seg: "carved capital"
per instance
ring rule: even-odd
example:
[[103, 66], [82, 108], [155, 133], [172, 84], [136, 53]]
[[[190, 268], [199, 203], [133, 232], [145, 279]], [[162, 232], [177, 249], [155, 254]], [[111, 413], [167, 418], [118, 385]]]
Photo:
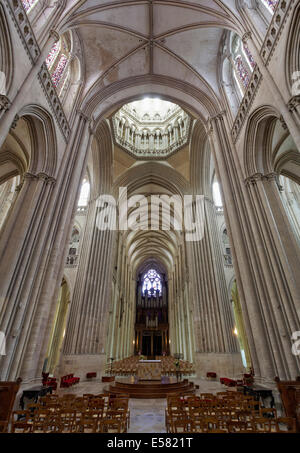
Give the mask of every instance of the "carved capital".
[[38, 176], [35, 174], [30, 172], [27, 172], [23, 173], [23, 180], [28, 179], [32, 180], [37, 179], [38, 179]]
[[25, 182], [23, 181], [21, 182], [19, 182], [21, 183], [17, 185], [15, 189], [15, 192], [20, 192], [23, 186], [23, 182]]
[[80, 118], [84, 119], [85, 121], [89, 121], [92, 119], [80, 110], [77, 110], [77, 114], [78, 113]]
[[8, 97], [2, 94], [0, 96], [0, 112], [2, 111], [6, 112], [5, 111], [9, 110], [10, 106], [11, 106], [11, 102]]
[[213, 135], [213, 127], [212, 120], [209, 118], [206, 124], [206, 130], [208, 135], [211, 136]]
[[275, 172], [271, 172], [271, 173], [263, 175], [262, 179], [265, 181], [269, 182], [274, 181], [278, 186], [278, 174]]
[[256, 173], [246, 178], [244, 182], [246, 183], [244, 184], [248, 186], [251, 185], [256, 185], [258, 181], [261, 181], [263, 177], [263, 174], [261, 173]]
[[43, 172], [41, 172], [36, 175], [36, 177], [41, 180], [42, 180], [48, 184], [54, 184], [56, 181], [56, 179]]
[[293, 112], [297, 110], [297, 109], [300, 105], [300, 95], [294, 95], [289, 101], [287, 105], [290, 112]]
[[283, 129], [286, 130], [288, 129], [287, 125], [282, 115], [279, 117], [279, 119], [280, 121]]
[[223, 118], [226, 114], [226, 111], [224, 110], [219, 112], [215, 115], [210, 117], [211, 122], [213, 120], [219, 119], [218, 120]]
[[246, 44], [248, 40], [250, 40], [252, 37], [252, 35], [250, 31], [248, 31], [242, 36], [242, 40], [243, 44]]
[[60, 37], [59, 33], [56, 30], [52, 29], [51, 29], [49, 34], [49, 38], [50, 37], [54, 38], [55, 42], [59, 41]]
[[17, 125], [18, 120], [20, 119], [19, 115], [15, 115], [14, 119], [11, 125], [10, 129], [15, 129]]

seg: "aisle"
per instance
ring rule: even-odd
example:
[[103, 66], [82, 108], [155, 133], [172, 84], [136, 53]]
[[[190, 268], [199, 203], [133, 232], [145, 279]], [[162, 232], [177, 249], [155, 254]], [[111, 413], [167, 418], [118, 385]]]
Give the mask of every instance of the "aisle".
[[166, 399], [131, 399], [129, 404], [130, 410], [130, 427], [128, 431], [130, 433], [166, 433], [165, 424], [165, 417]]

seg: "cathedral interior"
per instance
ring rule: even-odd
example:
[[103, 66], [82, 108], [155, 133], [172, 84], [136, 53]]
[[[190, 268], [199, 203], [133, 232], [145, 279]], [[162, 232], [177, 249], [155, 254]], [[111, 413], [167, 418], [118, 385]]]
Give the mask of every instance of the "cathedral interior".
[[[97, 376], [89, 393], [102, 391], [101, 377], [126, 373], [135, 378], [137, 362], [161, 362], [173, 380], [171, 368], [181, 363], [186, 375], [205, 391], [209, 374], [234, 380], [251, 375], [257, 385], [274, 391], [276, 405], [281, 403], [275, 379], [297, 383], [298, 408], [300, 405], [300, 290], [300, 0], [59, 0], [0, 0], [0, 381], [15, 382], [21, 378], [18, 394], [41, 384], [44, 375], [60, 379], [73, 373], [83, 385], [91, 371]], [[195, 238], [181, 218], [183, 214], [201, 218], [201, 234]]]

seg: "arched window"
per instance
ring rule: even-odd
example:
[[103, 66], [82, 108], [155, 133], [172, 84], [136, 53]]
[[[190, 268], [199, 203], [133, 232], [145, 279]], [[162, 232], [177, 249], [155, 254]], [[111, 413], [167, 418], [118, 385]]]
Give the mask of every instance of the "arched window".
[[29, 13], [33, 7], [37, 4], [39, 0], [22, 0], [22, 3], [24, 8], [27, 14], [28, 13]]
[[151, 294], [156, 294], [154, 293], [158, 290], [159, 291], [159, 295], [161, 295], [162, 290], [161, 279], [160, 275], [153, 269], [151, 269], [144, 275], [143, 280], [142, 293], [145, 294], [146, 290]]
[[222, 207], [223, 205], [220, 188], [219, 182], [215, 180], [213, 183], [212, 189], [213, 193], [213, 197], [214, 203], [217, 207]]
[[81, 188], [80, 197], [79, 196], [78, 206], [87, 206], [89, 197], [90, 189], [90, 185], [87, 179], [85, 178], [83, 181]]
[[250, 80], [249, 74], [245, 66], [243, 59], [241, 55], [237, 55], [234, 60], [237, 74], [239, 79], [245, 89], [248, 85]]
[[55, 42], [50, 51], [46, 60], [46, 64], [49, 71], [50, 71], [60, 50], [61, 45], [60, 40], [56, 42]]
[[69, 40], [68, 36], [63, 35], [58, 42], [53, 45], [47, 57], [45, 62], [50, 73], [52, 81], [58, 92], [59, 96], [61, 96], [65, 82], [68, 77], [69, 70], [70, 54], [70, 45], [68, 44]]
[[252, 69], [254, 68], [256, 64], [254, 59], [247, 45], [247, 44], [244, 43], [242, 47], [245, 55]]
[[248, 44], [244, 44], [239, 36], [235, 34], [232, 38], [231, 43], [231, 52], [233, 65], [233, 69], [234, 77], [236, 81], [242, 97], [250, 81], [251, 75], [256, 64], [254, 59], [247, 45]]
[[264, 5], [269, 9], [272, 14], [273, 14], [276, 8], [278, 1], [279, 0], [261, 0]]
[[223, 57], [222, 75], [224, 91], [225, 91], [229, 105], [234, 115], [236, 115], [241, 102], [251, 78], [251, 75], [255, 67], [256, 63], [250, 50], [246, 43], [244, 44], [241, 39], [236, 33], [228, 32], [227, 36], [223, 44]]
[[57, 87], [60, 81], [61, 80], [68, 61], [68, 59], [66, 55], [62, 54], [60, 57], [58, 64], [52, 74], [52, 80], [55, 87]]

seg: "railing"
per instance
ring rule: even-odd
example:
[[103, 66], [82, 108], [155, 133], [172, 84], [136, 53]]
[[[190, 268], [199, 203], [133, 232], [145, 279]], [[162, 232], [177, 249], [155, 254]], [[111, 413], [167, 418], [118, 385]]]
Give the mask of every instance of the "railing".
[[87, 211], [87, 206], [78, 206], [77, 208], [76, 215], [86, 215]]

